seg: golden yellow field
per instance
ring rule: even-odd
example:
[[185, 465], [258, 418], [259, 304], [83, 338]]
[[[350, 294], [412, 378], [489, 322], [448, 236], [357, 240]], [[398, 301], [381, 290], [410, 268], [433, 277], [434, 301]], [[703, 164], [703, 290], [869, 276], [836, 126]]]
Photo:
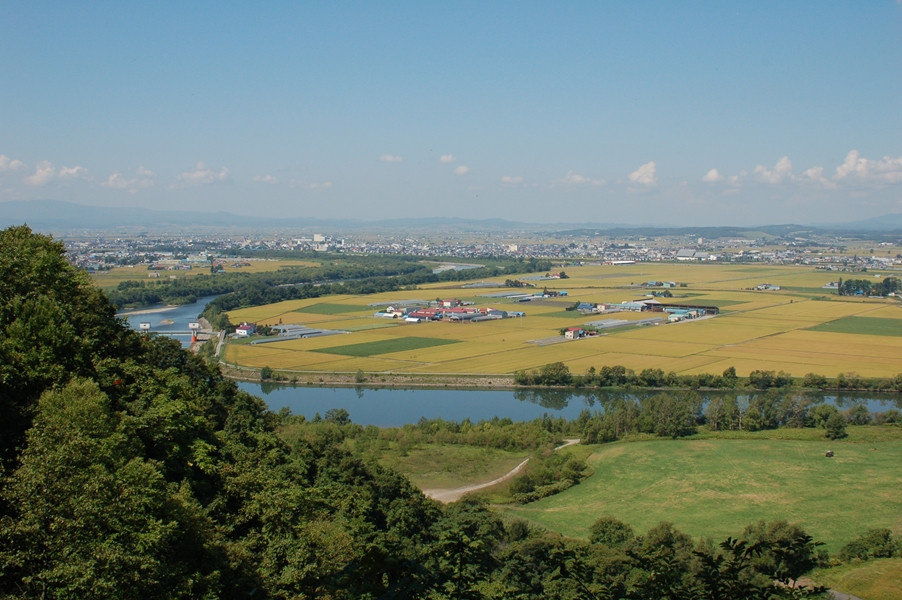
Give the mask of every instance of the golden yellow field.
[[[522, 291], [567, 290], [568, 296], [523, 303], [490, 295], [512, 291], [498, 278], [497, 287], [465, 288], [459, 284], [428, 285], [412, 291], [386, 293], [369, 296], [337, 296], [286, 302], [230, 312], [232, 323], [247, 321], [262, 324], [298, 324], [348, 333], [257, 345], [228, 344], [223, 358], [229, 363], [302, 372], [440, 373], [445, 374], [506, 374], [539, 368], [548, 363], [562, 361], [576, 374], [607, 365], [622, 365], [635, 371], [656, 368], [681, 374], [715, 373], [733, 366], [741, 377], [756, 369], [785, 371], [799, 378], [811, 372], [831, 377], [851, 371], [865, 377], [889, 377], [902, 372], [902, 335], [884, 335], [877, 324], [865, 332], [814, 331], [813, 327], [852, 317], [854, 323], [893, 323], [876, 319], [898, 320], [902, 325], [902, 303], [895, 299], [842, 298], [822, 286], [839, 278], [875, 278], [875, 273], [831, 273], [804, 266], [645, 263], [619, 266], [567, 266], [568, 279], [535, 281], [536, 288]], [[605, 329], [596, 337], [558, 343], [561, 329], [606, 319], [634, 321], [667, 314], [647, 313], [584, 314], [565, 309], [577, 302], [618, 303], [646, 298], [648, 281], [674, 281], [673, 298], [657, 298], [664, 303], [719, 306], [720, 315], [677, 323]], [[435, 322], [413, 323], [373, 317], [382, 305], [437, 298], [457, 298], [484, 307], [526, 312], [525, 317], [473, 323]], [[781, 286], [781, 290], [756, 290], [761, 282]], [[900, 271], [886, 270], [876, 276], [900, 276]]]

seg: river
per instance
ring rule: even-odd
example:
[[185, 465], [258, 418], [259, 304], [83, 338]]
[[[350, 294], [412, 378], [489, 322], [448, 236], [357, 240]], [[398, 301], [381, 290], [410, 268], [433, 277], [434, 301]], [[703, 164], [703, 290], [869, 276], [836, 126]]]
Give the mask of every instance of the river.
[[[239, 382], [239, 387], [265, 400], [270, 409], [277, 411], [286, 406], [293, 413], [310, 418], [334, 408], [347, 409], [354, 424], [389, 427], [415, 423], [422, 418], [458, 421], [469, 419], [474, 422], [500, 417], [518, 421], [528, 421], [545, 415], [575, 420], [583, 409], [601, 411], [608, 402], [625, 393], [637, 398], [657, 392], [639, 391], [630, 392], [587, 390], [506, 390], [404, 389], [394, 388], [294, 386], [269, 383]], [[150, 332], [175, 336], [186, 348], [190, 341], [190, 335], [169, 333], [175, 331], [188, 331], [188, 322], [194, 322], [212, 297], [204, 297], [194, 303], [174, 307], [156, 306], [121, 314], [137, 330], [142, 322], [150, 323]], [[813, 395], [811, 400], [831, 402], [843, 409], [856, 403], [864, 403], [872, 413], [902, 407], [902, 396], [891, 394], [847, 394], [823, 393]]]
[[119, 315], [126, 319], [130, 327], [137, 330], [141, 323], [149, 323], [151, 333], [168, 335], [180, 341], [185, 348], [190, 345], [191, 335], [187, 333], [171, 333], [175, 332], [187, 332], [189, 328], [188, 323], [197, 321], [200, 314], [214, 296], [200, 298], [194, 303], [172, 307], [164, 305], [149, 306], [140, 310], [123, 312]]
[[[534, 420], [545, 415], [575, 420], [584, 409], [600, 411], [613, 400], [624, 395], [639, 398], [660, 393], [655, 391], [557, 390], [530, 389], [500, 390], [410, 389], [353, 387], [336, 388], [240, 382], [240, 388], [265, 400], [270, 409], [276, 411], [286, 406], [293, 413], [310, 418], [334, 408], [344, 408], [349, 412], [352, 423], [391, 427], [418, 422], [421, 418], [460, 421], [467, 419], [475, 422], [496, 417], [520, 421]], [[863, 394], [807, 393], [814, 403], [825, 402], [832, 403], [843, 409], [856, 404], [865, 404], [871, 413], [902, 408], [902, 396], [893, 394]], [[710, 392], [701, 394], [703, 399], [736, 392]]]

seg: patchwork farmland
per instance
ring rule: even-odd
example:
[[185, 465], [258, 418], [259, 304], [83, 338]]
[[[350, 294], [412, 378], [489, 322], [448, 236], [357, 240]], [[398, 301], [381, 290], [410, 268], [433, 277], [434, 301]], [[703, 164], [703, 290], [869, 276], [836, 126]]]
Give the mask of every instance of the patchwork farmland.
[[[839, 274], [806, 267], [754, 265], [642, 263], [618, 266], [567, 266], [568, 279], [525, 279], [537, 287], [520, 290], [504, 287], [504, 280], [481, 282], [481, 288], [439, 283], [409, 291], [363, 296], [343, 296], [291, 301], [229, 312], [231, 323], [252, 322], [259, 325], [294, 324], [346, 332], [342, 335], [287, 340], [264, 344], [229, 343], [222, 358], [229, 364], [302, 373], [371, 373], [510, 376], [519, 370], [531, 370], [562, 360], [575, 375], [607, 365], [620, 365], [638, 371], [654, 367], [679, 374], [719, 373], [732, 365], [741, 377], [756, 369], [785, 371], [799, 378], [811, 372], [831, 377], [851, 371], [865, 377], [891, 377], [902, 371], [902, 304], [896, 299], [841, 297], [824, 285], [842, 276], [875, 278], [901, 275], [895, 272]], [[450, 297], [481, 308], [523, 312], [526, 316], [476, 322], [425, 321], [408, 323], [404, 318], [376, 318], [377, 310], [415, 300], [426, 302]], [[719, 307], [719, 315], [667, 324], [665, 313], [631, 312], [592, 314], [566, 309], [578, 303], [613, 305], [648, 298], [648, 281], [674, 282], [670, 297], [657, 299], [675, 304]], [[560, 336], [561, 330], [606, 320], [638, 321], [662, 315], [661, 325], [623, 326], [601, 329], [597, 335], [559, 343], [536, 343]], [[544, 288], [568, 294], [524, 302], [501, 296], [504, 292], [540, 293]], [[764, 282], [781, 289], [757, 289]]]

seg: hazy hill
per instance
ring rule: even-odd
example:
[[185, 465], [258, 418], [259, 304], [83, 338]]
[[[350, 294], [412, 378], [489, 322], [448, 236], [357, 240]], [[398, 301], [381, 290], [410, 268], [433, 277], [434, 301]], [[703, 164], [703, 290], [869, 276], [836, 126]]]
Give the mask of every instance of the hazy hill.
[[529, 223], [499, 219], [474, 219], [447, 217], [402, 218], [375, 220], [247, 217], [221, 211], [214, 212], [159, 210], [150, 208], [90, 206], [55, 200], [13, 201], [0, 203], [0, 228], [27, 223], [35, 231], [58, 234], [70, 234], [74, 232], [120, 231], [133, 233], [139, 231], [196, 232], [200, 229], [247, 231], [284, 230], [318, 231], [329, 230], [397, 233], [402, 232], [445, 232], [450, 233], [485, 232], [540, 232], [579, 236], [605, 234], [619, 236], [651, 235], [658, 236], [697, 236], [706, 238], [757, 237], [762, 233], [776, 237], [799, 236], [813, 233], [872, 232], [884, 234], [897, 231], [902, 233], [902, 212], [850, 223], [813, 225], [779, 224], [751, 227], [727, 226], [709, 227], [657, 227], [604, 223]]

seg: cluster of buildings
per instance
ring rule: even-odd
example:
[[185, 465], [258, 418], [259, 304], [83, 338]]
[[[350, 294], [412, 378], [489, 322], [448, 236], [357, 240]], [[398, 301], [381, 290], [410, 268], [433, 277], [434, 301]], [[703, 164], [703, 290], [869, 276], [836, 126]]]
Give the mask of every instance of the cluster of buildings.
[[[830, 270], [851, 271], [881, 268], [902, 264], [902, 256], [889, 249], [895, 246], [887, 242], [878, 243], [858, 255], [848, 253], [841, 238], [824, 234], [802, 239], [795, 237], [760, 239], [708, 239], [689, 236], [624, 235], [617, 238], [605, 236], [603, 232], [576, 234], [485, 233], [447, 234], [423, 234], [418, 237], [382, 235], [339, 238], [335, 236], [316, 233], [306, 236], [276, 232], [267, 234], [155, 235], [140, 234], [130, 238], [113, 238], [99, 237], [65, 240], [70, 260], [78, 266], [91, 270], [138, 264], [158, 265], [160, 269], [185, 268], [196, 262], [210, 264], [213, 259], [244, 250], [316, 251], [365, 254], [402, 254], [427, 257], [439, 256], [466, 259], [493, 257], [537, 258], [559, 260], [567, 264], [629, 264], [643, 262], [691, 261], [744, 262], [775, 264], [802, 264]], [[522, 241], [531, 237], [549, 241]]]
[[524, 317], [526, 313], [519, 311], [510, 311], [486, 307], [477, 307], [472, 304], [453, 299], [454, 300], [441, 300], [426, 306], [389, 306], [382, 310], [375, 313], [375, 317], [379, 318], [402, 319], [406, 322], [415, 323], [426, 321], [446, 320], [450, 322], [475, 322], [509, 318]]

